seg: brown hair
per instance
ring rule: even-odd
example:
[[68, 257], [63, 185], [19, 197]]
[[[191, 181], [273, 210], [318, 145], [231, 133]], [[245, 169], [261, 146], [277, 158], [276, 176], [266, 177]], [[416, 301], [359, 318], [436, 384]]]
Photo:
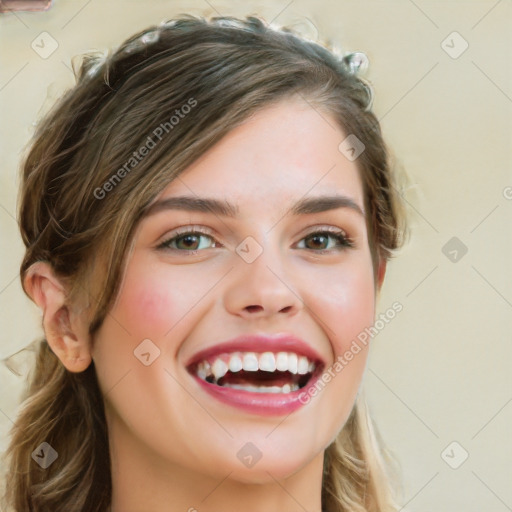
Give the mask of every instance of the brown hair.
[[[88, 318], [92, 337], [99, 328], [117, 296], [135, 228], [158, 193], [209, 148], [259, 109], [295, 95], [303, 96], [313, 107], [331, 114], [347, 134], [354, 134], [366, 147], [357, 160], [364, 186], [370, 249], [375, 273], [380, 260], [390, 258], [403, 240], [405, 226], [401, 204], [378, 121], [370, 109], [370, 87], [350, 70], [350, 58], [341, 58], [319, 43], [308, 42], [289, 31], [270, 28], [256, 16], [243, 20], [227, 17], [206, 19], [184, 15], [165, 24], [149, 28], [131, 37], [108, 57], [86, 56], [77, 72], [77, 84], [62, 97], [38, 127], [22, 169], [19, 224], [26, 251], [20, 271], [22, 281], [32, 263], [47, 260], [69, 291], [69, 304], [79, 304]], [[16, 512], [70, 511], [107, 512], [110, 501], [111, 487], [107, 426], [93, 362], [83, 373], [68, 373], [45, 341], [41, 341], [33, 379], [15, 425], [9, 449], [10, 463], [6, 499]], [[361, 395], [336, 441], [326, 451], [322, 501], [328, 511], [394, 511], [382, 449]], [[31, 452], [44, 440], [59, 452], [58, 462], [43, 470], [31, 460]], [[142, 157], [142, 148], [153, 145]]]

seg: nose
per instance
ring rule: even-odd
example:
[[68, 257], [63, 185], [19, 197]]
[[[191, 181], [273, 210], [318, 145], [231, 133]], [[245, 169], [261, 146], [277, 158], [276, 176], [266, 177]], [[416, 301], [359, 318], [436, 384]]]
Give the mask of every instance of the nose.
[[294, 288], [294, 277], [285, 271], [279, 248], [272, 250], [266, 246], [260, 255], [253, 261], [249, 263], [242, 257], [237, 254], [234, 255], [235, 267], [228, 275], [229, 281], [224, 293], [224, 306], [229, 313], [248, 319], [255, 319], [269, 317], [278, 314], [290, 316], [297, 314], [303, 306], [299, 293]]

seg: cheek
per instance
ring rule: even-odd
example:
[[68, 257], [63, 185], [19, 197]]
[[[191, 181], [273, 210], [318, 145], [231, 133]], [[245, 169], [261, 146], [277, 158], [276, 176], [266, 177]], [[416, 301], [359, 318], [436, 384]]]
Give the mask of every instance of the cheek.
[[373, 323], [375, 312], [375, 296], [373, 274], [366, 266], [358, 265], [349, 269], [343, 270], [336, 274], [331, 273], [328, 279], [324, 280], [326, 284], [315, 302], [319, 304], [318, 315], [323, 321], [326, 333], [331, 340], [335, 358], [345, 352], [361, 332]]
[[310, 401], [315, 408], [315, 415], [321, 419], [321, 437], [330, 440], [325, 446], [331, 443], [345, 423], [353, 407], [363, 376], [369, 350], [369, 344], [353, 343], [364, 329], [373, 323], [375, 310], [375, 297], [372, 267], [368, 260], [363, 257], [335, 267], [321, 269], [321, 273], [316, 272], [315, 281], [314, 293], [310, 293], [306, 304], [311, 311], [311, 315], [329, 340], [332, 352], [331, 358], [319, 380], [304, 399]]
[[149, 276], [134, 283], [129, 283], [122, 296], [117, 311], [120, 320], [128, 325], [128, 330], [137, 337], [154, 338], [162, 338], [172, 327], [176, 321], [177, 310], [179, 303], [169, 287], [162, 282]]
[[143, 259], [134, 257], [128, 269], [119, 300], [112, 312], [134, 337], [141, 339], [147, 338], [161, 340], [179, 323], [186, 323], [194, 304], [197, 300], [198, 291], [189, 276], [179, 268], [173, 270], [164, 264], [156, 265], [144, 264]]

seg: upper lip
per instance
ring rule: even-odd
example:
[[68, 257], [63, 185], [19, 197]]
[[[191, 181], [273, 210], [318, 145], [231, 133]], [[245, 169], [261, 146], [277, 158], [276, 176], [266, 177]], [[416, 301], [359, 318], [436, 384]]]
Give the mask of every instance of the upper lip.
[[287, 334], [270, 335], [254, 334], [245, 334], [227, 341], [222, 342], [199, 351], [192, 356], [185, 365], [187, 367], [193, 366], [201, 361], [226, 353], [241, 352], [253, 352], [258, 353], [271, 352], [275, 353], [280, 352], [291, 352], [305, 356], [310, 360], [318, 364], [323, 364], [323, 359], [318, 352], [301, 339], [293, 335]]

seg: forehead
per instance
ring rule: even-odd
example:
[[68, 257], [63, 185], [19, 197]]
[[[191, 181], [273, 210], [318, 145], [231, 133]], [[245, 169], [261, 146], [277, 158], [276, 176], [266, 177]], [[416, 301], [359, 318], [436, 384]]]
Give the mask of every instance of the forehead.
[[312, 106], [300, 98], [293, 98], [265, 108], [259, 111], [242, 124], [231, 131], [220, 141], [191, 165], [161, 193], [158, 199], [179, 195], [194, 195], [224, 198], [229, 196], [233, 202], [257, 207], [273, 205], [279, 207], [290, 198], [296, 201], [299, 197], [338, 193], [348, 196], [364, 210], [363, 189], [359, 171], [355, 162], [346, 158], [339, 148], [346, 135], [333, 116]]

